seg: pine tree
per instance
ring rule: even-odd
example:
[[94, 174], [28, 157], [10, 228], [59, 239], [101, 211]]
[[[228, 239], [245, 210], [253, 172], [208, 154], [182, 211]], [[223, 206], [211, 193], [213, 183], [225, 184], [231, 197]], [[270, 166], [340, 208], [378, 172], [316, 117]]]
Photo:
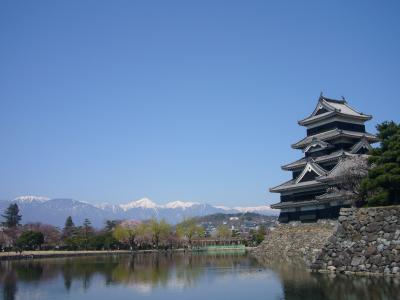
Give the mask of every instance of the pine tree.
[[400, 204], [400, 125], [392, 121], [377, 125], [378, 135], [381, 142], [379, 147], [376, 148], [371, 151], [369, 161], [371, 168], [368, 173], [368, 176], [363, 180], [361, 185], [363, 194], [370, 206], [383, 205]]
[[89, 242], [89, 238], [92, 232], [93, 232], [93, 228], [92, 228], [90, 220], [86, 218], [83, 223], [83, 232], [84, 246], [85, 250], [87, 250]]
[[75, 226], [71, 216], [69, 216], [66, 220], [65, 225], [63, 231], [63, 236], [64, 238], [71, 237], [75, 231]]
[[9, 205], [5, 212], [2, 216], [5, 220], [5, 222], [2, 222], [2, 225], [8, 228], [12, 228], [18, 226], [20, 221], [21, 221], [22, 216], [20, 215], [19, 214], [19, 209], [17, 204], [15, 203]]

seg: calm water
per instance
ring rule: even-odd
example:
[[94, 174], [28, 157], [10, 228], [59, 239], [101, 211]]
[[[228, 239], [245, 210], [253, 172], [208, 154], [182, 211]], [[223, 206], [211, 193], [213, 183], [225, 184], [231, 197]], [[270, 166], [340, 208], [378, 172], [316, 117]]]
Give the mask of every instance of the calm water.
[[0, 262], [0, 290], [4, 299], [72, 299], [76, 300], [85, 299], [101, 300], [110, 299], [172, 299], [176, 300], [217, 299], [314, 299], [374, 299], [400, 299], [400, 283], [395, 279], [337, 276], [309, 273], [287, 265], [272, 267], [261, 266], [257, 261], [245, 254], [222, 254], [218, 255], [194, 254], [185, 254], [149, 254], [114, 256], [44, 259], [37, 260]]

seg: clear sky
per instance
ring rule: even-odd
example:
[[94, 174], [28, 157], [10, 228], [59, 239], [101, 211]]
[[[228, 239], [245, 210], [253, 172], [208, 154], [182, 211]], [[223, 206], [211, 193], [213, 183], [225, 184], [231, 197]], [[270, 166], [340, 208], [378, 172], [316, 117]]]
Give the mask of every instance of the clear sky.
[[372, 133], [376, 123], [391, 119], [399, 121], [400, 101], [400, 1], [186, 1], [30, 1], [2, 0], [0, 7], [0, 199], [7, 199], [26, 194], [71, 198], [94, 203], [102, 202], [121, 203], [147, 196], [162, 204], [172, 200], [194, 201], [228, 205], [258, 205], [276, 202], [279, 195], [269, 193], [268, 188], [289, 179], [290, 173], [280, 170], [281, 165], [300, 158], [302, 152], [291, 149], [289, 145], [305, 136], [305, 129], [297, 125], [296, 121], [312, 113], [321, 90], [328, 97], [338, 98], [344, 96], [352, 106], [375, 117], [367, 126]]

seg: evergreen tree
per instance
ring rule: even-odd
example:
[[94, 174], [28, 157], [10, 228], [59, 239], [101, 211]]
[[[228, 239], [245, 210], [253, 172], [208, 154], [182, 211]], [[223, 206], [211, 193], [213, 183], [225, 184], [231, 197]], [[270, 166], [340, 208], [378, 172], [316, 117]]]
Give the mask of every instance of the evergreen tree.
[[41, 246], [44, 242], [44, 237], [43, 233], [39, 232], [31, 231], [24, 231], [18, 239], [17, 238], [16, 245], [20, 250], [34, 250], [41, 247]]
[[19, 215], [19, 209], [17, 204], [15, 203], [9, 205], [5, 212], [2, 216], [5, 220], [5, 222], [2, 222], [2, 225], [8, 228], [12, 228], [18, 226], [20, 221], [22, 217], [23, 216]]
[[91, 235], [93, 231], [90, 220], [86, 218], [83, 223], [83, 238], [84, 246], [85, 250], [87, 250], [89, 242], [89, 238]]
[[63, 231], [63, 238], [71, 237], [75, 231], [75, 226], [71, 216], [69, 216], [66, 220], [65, 225]]
[[119, 223], [115, 220], [107, 220], [106, 222], [105, 229], [108, 233], [109, 232], [113, 231], [118, 224]]
[[400, 204], [400, 125], [392, 121], [377, 125], [378, 135], [380, 142], [380, 146], [372, 150], [370, 154], [369, 163], [371, 167], [366, 178], [363, 180], [361, 185], [363, 194], [367, 201], [368, 205], [374, 206], [379, 205], [383, 205]]

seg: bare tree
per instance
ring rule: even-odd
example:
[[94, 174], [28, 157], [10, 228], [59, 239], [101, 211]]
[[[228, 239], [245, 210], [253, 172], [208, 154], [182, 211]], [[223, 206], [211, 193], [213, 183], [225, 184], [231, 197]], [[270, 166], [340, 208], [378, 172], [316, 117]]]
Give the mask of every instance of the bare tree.
[[4, 231], [0, 229], [0, 251], [4, 249], [6, 246], [6, 236], [4, 232], [2, 232]]

